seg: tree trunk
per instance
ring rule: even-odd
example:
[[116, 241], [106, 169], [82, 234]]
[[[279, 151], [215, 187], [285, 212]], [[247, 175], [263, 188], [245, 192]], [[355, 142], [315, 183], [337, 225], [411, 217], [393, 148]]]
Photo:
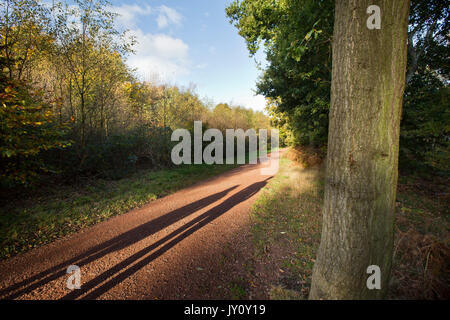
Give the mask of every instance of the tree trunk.
[[[392, 261], [395, 204], [397, 180], [399, 136], [402, 100], [405, 84], [409, 0], [336, 0], [333, 42], [333, 58], [330, 118], [322, 234], [321, 242], [313, 273], [310, 299], [377, 299], [385, 297], [387, 292]], [[381, 270], [381, 289], [368, 290], [366, 283], [369, 276], [366, 269], [371, 265], [377, 265]], [[374, 4], [381, 8], [381, 29], [369, 30], [366, 23], [370, 15], [366, 13], [368, 7]]]

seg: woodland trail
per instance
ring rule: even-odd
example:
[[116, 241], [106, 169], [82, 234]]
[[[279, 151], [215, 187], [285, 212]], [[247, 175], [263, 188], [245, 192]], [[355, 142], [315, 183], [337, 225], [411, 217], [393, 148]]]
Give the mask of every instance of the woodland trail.
[[[250, 209], [258, 194], [272, 176], [261, 174], [261, 168], [268, 164], [242, 166], [150, 203], [142, 207], [98, 224], [50, 244], [0, 262], [0, 299], [180, 299], [217, 298], [220, 294], [217, 287], [217, 279], [226, 275], [226, 270], [221, 269], [220, 261], [224, 248], [239, 245], [239, 239], [249, 236], [245, 232], [250, 222]], [[70, 290], [65, 286], [70, 275], [65, 272], [70, 265], [79, 266], [81, 273], [81, 289]]]

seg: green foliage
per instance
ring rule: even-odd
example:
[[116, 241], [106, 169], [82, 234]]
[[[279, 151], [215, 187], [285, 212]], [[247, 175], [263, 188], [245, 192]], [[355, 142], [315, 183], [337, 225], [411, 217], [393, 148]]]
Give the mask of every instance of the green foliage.
[[400, 147], [400, 154], [401, 168], [404, 170], [421, 170], [432, 169], [439, 172], [449, 174], [450, 172], [450, 132], [449, 87], [444, 85], [432, 71], [424, 70], [414, 76], [406, 89], [404, 101], [404, 110], [401, 128]]
[[270, 118], [271, 125], [279, 130], [279, 141], [280, 147], [284, 147], [294, 145], [293, 131], [291, 127], [291, 123], [288, 116], [284, 113], [279, 111], [277, 102], [269, 98], [266, 106], [266, 110]]
[[450, 48], [448, 44], [449, 39], [450, 21], [450, 10], [448, 1], [436, 0], [411, 0], [409, 23], [409, 30], [408, 34], [410, 39], [408, 49], [408, 75], [411, 77], [417, 70], [426, 66], [440, 76], [440, 79], [450, 80], [450, 66], [448, 57], [450, 56]]
[[48, 171], [48, 167], [40, 160], [39, 156], [42, 151], [57, 148], [65, 148], [69, 143], [63, 139], [64, 125], [59, 125], [50, 105], [43, 103], [40, 92], [36, 92], [23, 82], [10, 80], [5, 76], [5, 59], [0, 59], [0, 164], [2, 169], [0, 177], [8, 183], [15, 182], [28, 183], [43, 171]]
[[265, 127], [269, 124], [265, 115], [234, 106], [229, 117], [211, 110], [201, 101], [192, 88], [185, 89], [174, 86], [156, 85], [138, 81], [132, 71], [125, 64], [126, 56], [131, 53], [135, 41], [117, 30], [114, 23], [117, 15], [109, 10], [108, 0], [97, 0], [53, 1], [51, 6], [32, 0], [7, 0], [0, 4], [0, 25], [1, 83], [0, 90], [1, 146], [2, 182], [28, 184], [34, 180], [57, 176], [67, 181], [79, 177], [93, 176], [118, 179], [133, 172], [140, 166], [158, 168], [170, 166], [171, 131], [177, 128], [192, 128], [194, 120], [202, 120], [206, 126], [214, 126], [221, 117], [229, 124], [247, 127]]
[[85, 149], [84, 156], [80, 159], [80, 151], [79, 144], [75, 143], [70, 147], [63, 150], [58, 150], [50, 151], [43, 155], [46, 163], [50, 164], [59, 175], [67, 180], [76, 177], [96, 177], [114, 179], [119, 179], [136, 172], [138, 167], [163, 168], [171, 166], [170, 154], [171, 140], [170, 142], [171, 130], [168, 128], [146, 126], [142, 125], [128, 129], [107, 137], [102, 137], [99, 133], [95, 135], [91, 134], [85, 145]]
[[450, 28], [449, 22], [450, 12], [448, 5], [445, 1], [433, 0], [429, 1], [413, 0], [410, 9], [407, 84], [404, 97], [403, 116], [401, 126], [400, 149], [400, 164], [404, 171], [418, 171], [422, 173], [431, 172], [450, 175], [450, 138], [449, 134], [450, 120], [448, 105], [450, 71], [448, 59], [450, 48], [448, 44]]
[[[213, 127], [224, 119], [227, 126], [268, 127], [268, 121], [264, 114], [233, 106], [229, 117], [211, 110], [198, 96], [193, 88], [181, 88], [174, 86], [153, 84], [139, 81], [134, 73], [126, 64], [126, 58], [132, 51], [135, 40], [118, 31], [115, 26], [116, 14], [110, 11], [109, 1], [103, 0], [52, 1], [51, 6], [35, 0], [10, 0], [0, 2], [0, 47], [2, 80], [1, 89], [2, 108], [0, 116], [2, 121], [2, 180], [20, 184], [32, 182], [31, 175], [35, 180], [53, 178], [65, 181], [91, 176], [117, 179], [130, 174], [140, 167], [162, 168], [170, 166], [171, 131], [178, 128], [192, 128], [195, 120], [202, 120], [206, 126]], [[71, 141], [70, 147], [65, 141]]]
[[[246, 42], [251, 55], [255, 54], [263, 44], [268, 64], [257, 85], [258, 92], [271, 100], [268, 110], [272, 118], [272, 122], [279, 127], [284, 143], [296, 145], [326, 148], [327, 143], [331, 80], [331, 41], [333, 32], [334, 10], [334, 1], [296, 0], [234, 0], [226, 10], [228, 16]], [[438, 0], [413, 0], [411, 4], [409, 29], [407, 86], [405, 92], [403, 112], [403, 120], [401, 125], [400, 158], [401, 166], [406, 169], [424, 169], [449, 173], [450, 162], [448, 100], [449, 68], [448, 57], [450, 53], [448, 43], [450, 13], [447, 2]]]
[[292, 143], [303, 145], [324, 146], [327, 140], [328, 114], [330, 96], [331, 74], [331, 38], [333, 27], [333, 15], [334, 1], [292, 0], [277, 1], [257, 0], [234, 1], [227, 9], [227, 14], [246, 41], [250, 54], [255, 54], [261, 42], [264, 43], [268, 66], [264, 71], [257, 85], [258, 93], [272, 99], [277, 105], [276, 110], [286, 116], [293, 136]]

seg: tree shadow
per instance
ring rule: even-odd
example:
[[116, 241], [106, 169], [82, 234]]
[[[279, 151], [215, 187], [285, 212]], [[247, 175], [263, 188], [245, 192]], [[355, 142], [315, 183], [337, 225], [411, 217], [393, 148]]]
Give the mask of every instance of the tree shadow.
[[66, 274], [66, 268], [70, 265], [76, 265], [80, 267], [98, 259], [112, 252], [123, 249], [163, 229], [224, 197], [230, 192], [237, 187], [237, 185], [199, 200], [172, 211], [162, 216], [145, 223], [109, 240], [97, 245], [77, 256], [50, 268], [22, 281], [0, 290], [0, 296], [3, 299], [13, 299], [30, 292]]

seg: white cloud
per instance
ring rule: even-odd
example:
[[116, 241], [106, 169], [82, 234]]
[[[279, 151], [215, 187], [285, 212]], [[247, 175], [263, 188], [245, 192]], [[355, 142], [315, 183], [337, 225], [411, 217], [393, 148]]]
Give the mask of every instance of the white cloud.
[[166, 27], [170, 24], [181, 25], [182, 15], [175, 10], [164, 5], [163, 5], [158, 8], [159, 13], [157, 19], [157, 24], [159, 29], [162, 29]]
[[172, 25], [181, 25], [182, 15], [175, 10], [166, 6], [152, 7], [148, 5], [128, 4], [110, 7], [111, 11], [120, 14], [116, 19], [118, 28], [129, 29], [128, 36], [134, 37], [137, 43], [133, 48], [135, 53], [128, 58], [127, 63], [131, 68], [136, 68], [139, 76], [144, 80], [152, 80], [156, 78], [161, 81], [166, 82], [175, 80], [181, 76], [189, 74], [190, 62], [188, 58], [189, 46], [180, 39], [168, 35], [157, 33], [147, 33], [138, 27], [143, 23], [143, 18], [148, 19], [150, 18], [157, 23], [158, 29], [162, 29]]
[[156, 22], [159, 29], [167, 28], [170, 25], [181, 25], [182, 15], [176, 10], [167, 6], [163, 5], [156, 8], [153, 8], [148, 5], [141, 6], [137, 4], [124, 4], [120, 6], [114, 6], [110, 7], [111, 11], [120, 15], [116, 19], [119, 26], [131, 29], [135, 29], [138, 21], [142, 17], [152, 15], [156, 15]]
[[116, 18], [118, 25], [125, 28], [135, 28], [136, 26], [137, 20], [141, 17], [150, 15], [154, 10], [148, 5], [142, 6], [135, 4], [132, 5], [124, 4], [120, 6], [113, 6], [109, 9], [113, 12], [117, 13], [118, 15]]
[[170, 36], [162, 34], [155, 34], [145, 33], [139, 29], [131, 31], [131, 35], [135, 37], [138, 43], [135, 48], [136, 54], [131, 56], [128, 60], [128, 63], [131, 67], [136, 68], [139, 75], [146, 80], [156, 75], [163, 81], [171, 81], [176, 79], [181, 76], [189, 74], [189, 69], [190, 63], [188, 57], [189, 46], [180, 39], [174, 38]]

